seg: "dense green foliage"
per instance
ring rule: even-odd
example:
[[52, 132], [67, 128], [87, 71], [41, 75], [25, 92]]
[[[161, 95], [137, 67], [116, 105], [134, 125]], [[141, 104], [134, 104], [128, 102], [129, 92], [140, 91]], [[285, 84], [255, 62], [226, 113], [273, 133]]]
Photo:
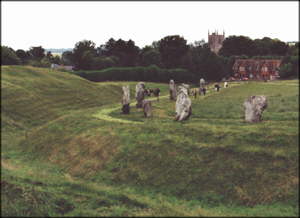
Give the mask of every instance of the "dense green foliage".
[[136, 81], [146, 81], [159, 82], [163, 82], [167, 83], [171, 78], [178, 82], [193, 82], [197, 83], [199, 79], [195, 75], [190, 73], [185, 69], [166, 69], [160, 68], [155, 65], [152, 65], [147, 67], [116, 67], [108, 68], [98, 71], [79, 71], [75, 72], [75, 74], [94, 82], [109, 81], [129, 81], [127, 80]]
[[93, 61], [93, 59], [96, 55], [95, 43], [89, 40], [84, 40], [75, 44], [75, 47], [72, 54], [73, 56], [73, 60], [76, 68], [79, 69], [88, 69], [86, 70], [92, 69]]
[[[253, 40], [245, 36], [230, 36], [225, 39], [222, 47], [218, 55], [212, 52], [205, 41], [197, 41], [190, 44], [182, 37], [178, 35], [169, 35], [142, 48], [137, 47], [134, 41], [130, 40], [126, 41], [121, 39], [116, 40], [111, 38], [104, 44], [97, 47], [93, 41], [89, 40], [83, 40], [76, 43], [72, 51], [65, 51], [61, 57], [53, 56], [51, 52], [45, 53], [45, 49], [40, 46], [36, 47], [32, 47], [27, 51], [18, 49], [16, 53], [11, 49], [5, 49], [2, 55], [3, 63], [12, 64], [21, 64], [30, 65], [38, 67], [50, 67], [51, 64], [73, 65], [75, 70], [80, 71], [86, 70], [99, 71], [107, 69], [105, 76], [105, 80], [116, 80], [117, 77], [123, 79], [127, 73], [117, 76], [113, 73], [108, 77], [108, 72], [115, 72], [108, 68], [125, 67], [132, 67], [133, 71], [137, 69], [143, 70], [144, 68], [133, 68], [141, 66], [146, 67], [153, 65], [159, 66], [159, 72], [166, 71], [161, 69], [167, 69], [173, 71], [172, 69], [184, 69], [186, 73], [186, 77], [185, 81], [194, 81], [194, 78], [203, 78], [206, 80], [220, 81], [224, 78], [229, 78], [233, 73], [232, 67], [236, 58], [273, 59], [283, 59], [283, 64], [280, 71], [281, 78], [285, 79], [298, 77], [298, 53], [294, 51], [299, 48], [299, 42], [294, 46], [289, 46], [285, 43], [277, 39], [272, 39], [267, 37]], [[132, 73], [126, 80], [143, 80], [151, 74], [145, 76], [143, 72], [140, 73]], [[148, 80], [146, 81], [156, 81], [165, 82], [165, 77], [169, 77], [165, 72], [162, 79]]]
[[198, 78], [204, 78], [211, 81], [219, 81], [223, 78], [229, 76], [233, 63], [230, 58], [223, 57], [219, 56], [212, 52], [210, 50], [207, 45], [200, 46], [194, 45], [190, 45], [189, 50], [185, 56], [183, 57], [181, 67], [187, 69], [192, 73]]
[[[62, 72], [40, 68], [16, 66], [2, 66], [1, 95], [2, 106], [1, 121], [1, 168], [1, 216], [8, 216], [240, 216], [299, 216], [298, 194], [299, 184], [299, 137], [298, 133], [299, 103], [299, 87], [298, 80], [270, 82], [229, 83], [230, 88], [214, 92], [211, 84], [205, 97], [192, 98], [193, 114], [189, 120], [183, 123], [173, 122], [175, 102], [168, 100], [168, 84], [146, 83], [146, 87], [162, 89], [160, 102], [153, 101], [153, 118], [144, 119], [141, 109], [135, 109], [134, 98], [135, 82], [117, 82], [93, 83], [77, 76]], [[268, 99], [268, 109], [263, 113], [263, 123], [251, 124], [243, 122], [243, 112], [242, 103], [248, 95], [265, 94]], [[131, 113], [127, 115], [120, 114], [121, 86], [129, 83], [131, 90]], [[104, 111], [108, 111], [104, 117]]]
[[170, 36], [167, 36], [162, 39], [158, 42], [158, 48], [161, 55], [161, 57], [163, 64], [166, 68], [175, 68], [180, 66], [180, 62], [182, 58], [186, 53], [188, 51], [188, 47], [187, 42], [184, 38], [179, 36], [180, 35], [174, 35]]
[[283, 58], [283, 62], [281, 67], [280, 70], [280, 76], [282, 79], [291, 78], [299, 78], [299, 43], [294, 44], [296, 45], [290, 47], [288, 51], [288, 54]]
[[117, 41], [112, 38], [106, 43], [106, 44], [101, 46], [98, 48], [98, 52], [102, 55], [109, 57], [117, 57], [118, 59], [117, 66], [133, 66], [137, 65], [139, 52], [140, 48], [135, 45], [134, 41], [131, 40], [125, 41], [121, 39], [117, 40]]
[[228, 36], [224, 41], [222, 47], [219, 52], [221, 55], [229, 57], [230, 56], [236, 56], [243, 55], [252, 56], [254, 53], [255, 46], [253, 41], [248, 37], [242, 36]]
[[277, 39], [273, 39], [266, 37], [265, 37], [261, 39], [257, 39], [253, 40], [248, 37], [242, 36], [229, 36], [224, 40], [223, 45], [220, 51], [220, 54], [227, 57], [232, 56], [236, 56], [245, 55], [250, 57], [255, 56], [285, 56], [288, 50], [288, 45], [285, 43]]
[[36, 60], [40, 60], [46, 56], [45, 53], [45, 49], [41, 47], [43, 46], [37, 46], [39, 47], [31, 47], [29, 51], [29, 55], [34, 59]]
[[1, 64], [4, 65], [19, 65], [17, 64], [29, 65], [37, 67], [45, 67], [49, 68], [51, 64], [51, 63], [60, 64], [61, 62], [60, 58], [57, 56], [53, 56], [51, 52], [46, 53], [44, 48], [41, 46], [36, 47], [32, 47], [27, 51], [25, 51], [21, 49], [19, 49], [15, 51], [11, 48], [9, 48], [5, 46], [1, 46]]
[[146, 46], [141, 50], [140, 55], [140, 62], [141, 66], [147, 66], [151, 65], [162, 66], [161, 55], [159, 51], [153, 47], [151, 46]]
[[21, 49], [17, 49], [19, 50], [16, 50], [16, 54], [21, 61], [23, 65], [24, 64], [25, 64], [27, 60], [28, 60], [30, 56], [29, 52], [27, 52]]
[[4, 65], [16, 65], [21, 63], [21, 61], [18, 57], [13, 49], [6, 46], [1, 46], [1, 64]]

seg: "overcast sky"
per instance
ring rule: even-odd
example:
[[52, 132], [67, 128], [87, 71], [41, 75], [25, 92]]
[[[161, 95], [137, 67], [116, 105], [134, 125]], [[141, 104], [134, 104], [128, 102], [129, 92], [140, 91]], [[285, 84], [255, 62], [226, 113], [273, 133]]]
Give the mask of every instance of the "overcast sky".
[[131, 39], [141, 48], [168, 35], [177, 34], [184, 37], [189, 43], [203, 39], [207, 42], [207, 32], [217, 30], [221, 32], [225, 29], [225, 36], [234, 35], [241, 35], [248, 36], [253, 39], [265, 37], [277, 38], [283, 41], [299, 41], [299, 23], [298, 2], [2, 2], [1, 26], [2, 44], [17, 49], [28, 49], [32, 46], [42, 46], [46, 48], [73, 48], [76, 42], [85, 39], [92, 40], [98, 46], [107, 42], [111, 38], [127, 40]]

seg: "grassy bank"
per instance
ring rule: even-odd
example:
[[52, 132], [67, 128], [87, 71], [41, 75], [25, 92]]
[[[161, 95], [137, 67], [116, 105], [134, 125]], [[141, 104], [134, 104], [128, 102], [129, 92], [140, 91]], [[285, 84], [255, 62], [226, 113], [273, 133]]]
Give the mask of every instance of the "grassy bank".
[[[68, 73], [53, 71], [46, 69], [16, 66], [2, 67], [2, 140], [1, 165], [2, 215], [41, 216], [144, 216], [298, 216], [298, 146], [299, 142], [298, 129], [298, 81], [254, 82], [233, 85], [228, 89], [223, 89], [217, 94], [210, 89], [207, 96], [192, 99], [193, 113], [191, 119], [182, 123], [173, 122], [175, 103], [166, 98], [153, 102], [153, 118], [144, 119], [141, 110], [135, 108], [132, 102], [130, 115], [120, 115], [121, 85], [130, 84], [133, 102], [135, 82], [118, 82], [94, 83]], [[268, 99], [268, 107], [263, 115], [263, 122], [258, 124], [249, 124], [244, 122], [242, 104], [246, 96], [264, 94]], [[146, 83], [147, 87], [160, 87], [163, 96], [168, 94], [168, 84]], [[107, 120], [96, 116], [105, 113]]]

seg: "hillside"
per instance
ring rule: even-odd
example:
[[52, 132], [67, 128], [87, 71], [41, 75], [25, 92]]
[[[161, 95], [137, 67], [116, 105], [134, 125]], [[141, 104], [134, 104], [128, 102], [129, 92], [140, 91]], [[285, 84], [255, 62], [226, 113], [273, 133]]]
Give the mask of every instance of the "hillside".
[[[215, 93], [210, 89], [207, 96], [192, 99], [193, 113], [191, 119], [183, 123], [173, 122], [174, 103], [167, 98], [161, 98], [159, 102], [153, 101], [154, 115], [151, 119], [144, 119], [140, 110], [135, 108], [133, 102], [130, 115], [120, 115], [121, 84], [131, 84], [131, 99], [133, 99], [135, 82], [114, 82], [94, 83], [68, 73], [39, 68], [16, 66], [2, 66], [1, 112], [2, 124], [1, 180], [2, 194], [2, 215], [95, 216], [124, 216], [145, 215], [160, 216], [294, 216], [298, 215], [298, 147], [299, 141], [298, 130], [299, 90], [298, 81], [254, 82], [243, 84], [231, 84], [231, 88]], [[263, 115], [264, 121], [259, 124], [248, 124], [243, 122], [242, 102], [247, 96], [265, 93], [268, 98], [268, 108]], [[162, 96], [168, 95], [168, 84], [146, 83], [147, 87], [159, 87], [162, 91]]]

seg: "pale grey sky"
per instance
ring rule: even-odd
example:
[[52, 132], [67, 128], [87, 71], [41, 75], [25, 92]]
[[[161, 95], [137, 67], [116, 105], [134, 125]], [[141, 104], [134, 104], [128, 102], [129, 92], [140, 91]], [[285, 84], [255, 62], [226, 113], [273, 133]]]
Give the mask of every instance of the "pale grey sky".
[[106, 42], [112, 37], [116, 39], [133, 40], [140, 48], [169, 35], [177, 34], [184, 37], [189, 43], [203, 39], [207, 42], [207, 32], [217, 29], [219, 33], [225, 30], [225, 35], [245, 35], [253, 39], [265, 37], [277, 38], [283, 41], [299, 41], [299, 15], [298, 10], [299, 2], [259, 2], [254, 2], [2, 2], [1, 28], [2, 44], [17, 49], [28, 49], [32, 46], [42, 46], [46, 48], [73, 48], [76, 42], [85, 39], [94, 41], [97, 46]]

